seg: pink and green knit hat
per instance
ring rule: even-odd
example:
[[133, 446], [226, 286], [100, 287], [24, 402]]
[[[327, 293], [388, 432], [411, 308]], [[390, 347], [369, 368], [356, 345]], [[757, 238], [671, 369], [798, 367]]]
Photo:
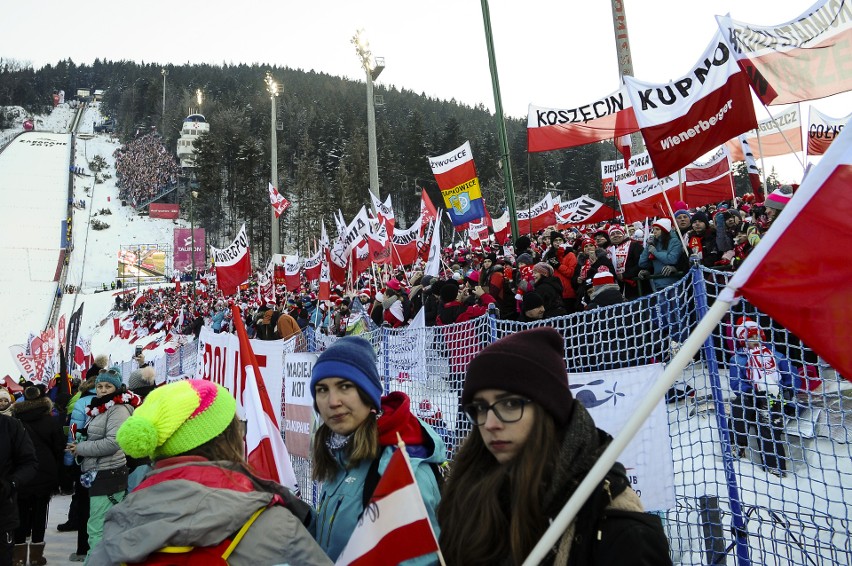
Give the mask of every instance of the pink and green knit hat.
[[236, 404], [234, 397], [228, 390], [212, 382], [204, 380], [184, 380], [157, 388], [148, 395], [143, 403], [119, 428], [116, 439], [124, 452], [134, 458], [151, 457], [156, 460], [182, 454], [200, 446], [220, 435], [228, 426], [235, 416]]

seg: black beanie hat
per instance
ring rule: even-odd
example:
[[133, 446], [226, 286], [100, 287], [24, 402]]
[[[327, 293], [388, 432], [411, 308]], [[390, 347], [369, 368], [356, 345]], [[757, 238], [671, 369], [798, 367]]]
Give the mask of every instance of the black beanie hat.
[[561, 232], [554, 230], [552, 232], [551, 230], [549, 237], [551, 244], [552, 244], [554, 239], [558, 238], [563, 240], [564, 243], [565, 239], [565, 238]]
[[448, 281], [441, 287], [440, 292], [440, 298], [443, 303], [451, 302], [457, 299], [459, 290], [459, 285], [454, 281]]
[[699, 221], [704, 223], [705, 225], [709, 226], [710, 222], [707, 214], [701, 211], [698, 211], [693, 214], [691, 218], [691, 222]]
[[573, 397], [569, 389], [564, 357], [565, 349], [563, 337], [551, 327], [541, 327], [511, 334], [487, 346], [468, 365], [461, 400], [463, 406], [471, 403], [476, 392], [490, 388], [503, 390], [523, 395], [539, 405], [552, 416], [559, 425], [564, 425], [569, 421], [573, 408]]
[[519, 255], [526, 251], [530, 249], [531, 245], [531, 239], [527, 236], [519, 236], [515, 241], [515, 252]]
[[534, 291], [531, 291], [523, 294], [522, 309], [524, 312], [540, 307], [544, 305], [543, 299], [540, 294]]

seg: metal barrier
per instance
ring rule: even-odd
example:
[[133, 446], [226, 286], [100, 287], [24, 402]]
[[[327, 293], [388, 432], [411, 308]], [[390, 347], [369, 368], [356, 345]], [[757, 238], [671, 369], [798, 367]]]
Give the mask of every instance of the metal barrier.
[[[743, 301], [723, 320], [672, 391], [666, 407], [669, 419], [669, 441], [674, 458], [675, 507], [661, 513], [675, 564], [845, 565], [852, 563], [852, 544], [849, 537], [852, 494], [852, 451], [850, 445], [852, 387], [788, 331]], [[471, 428], [458, 414], [458, 399], [467, 362], [483, 347], [498, 338], [535, 325], [551, 325], [565, 337], [565, 359], [569, 374], [668, 362], [731, 275], [695, 267], [677, 283], [653, 295], [618, 305], [536, 323], [521, 323], [484, 316], [469, 322], [441, 327], [392, 330], [385, 327], [361, 334], [375, 346], [387, 390], [403, 390], [412, 398], [412, 409], [446, 440], [450, 457]], [[734, 336], [738, 317], [749, 316], [763, 328], [765, 345], [777, 354], [787, 380], [793, 382], [779, 412], [747, 406], [745, 396], [732, 389], [730, 377], [742, 374], [744, 354]], [[174, 378], [195, 373], [195, 343], [156, 361], [157, 374]], [[305, 498], [316, 492], [309, 459], [292, 458]], [[310, 350], [321, 351], [337, 339], [307, 331]]]

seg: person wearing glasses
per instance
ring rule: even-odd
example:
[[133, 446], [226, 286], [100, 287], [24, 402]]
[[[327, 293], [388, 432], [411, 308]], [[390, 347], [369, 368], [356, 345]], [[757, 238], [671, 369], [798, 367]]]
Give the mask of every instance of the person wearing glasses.
[[[435, 430], [412, 414], [409, 397], [398, 390], [382, 397], [382, 383], [378, 372], [376, 355], [370, 342], [360, 337], [350, 336], [337, 340], [319, 356], [312, 370], [310, 388], [315, 407], [323, 422], [314, 436], [312, 452], [313, 479], [323, 483], [316, 511], [314, 535], [320, 546], [332, 560], [336, 560], [347, 544], [397, 446], [399, 436], [403, 441], [433, 529], [438, 532], [435, 510], [440, 497], [441, 466], [446, 460], [445, 444]], [[403, 563], [407, 565], [439, 564], [437, 554], [433, 553]]]
[[[86, 419], [84, 428], [79, 432], [82, 440], [67, 444], [66, 450], [82, 462], [80, 484], [88, 488], [90, 505], [88, 522], [86, 526], [90, 552], [102, 538], [104, 519], [107, 511], [124, 499], [127, 493], [128, 470], [125, 455], [117, 443], [116, 437], [119, 427], [132, 415], [135, 408], [141, 404], [141, 397], [125, 389], [120, 368], [114, 365], [110, 369], [101, 370], [95, 381], [96, 396], [85, 410]], [[70, 561], [85, 561], [83, 556], [73, 554]]]
[[[568, 386], [563, 338], [549, 326], [514, 333], [487, 346], [468, 365], [462, 396], [464, 411], [474, 428], [459, 449], [439, 503], [440, 545], [447, 564], [522, 564], [611, 440], [609, 434], [597, 428], [588, 411], [572, 395]], [[630, 486], [624, 467], [617, 462], [545, 559], [545, 564], [624, 565], [671, 565], [667, 542], [660, 518], [643, 513], [641, 502]]]

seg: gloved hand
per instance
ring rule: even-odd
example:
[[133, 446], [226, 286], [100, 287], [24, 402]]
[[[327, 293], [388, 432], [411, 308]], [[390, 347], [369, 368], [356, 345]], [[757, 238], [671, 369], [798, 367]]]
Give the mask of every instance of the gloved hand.
[[641, 280], [647, 280], [651, 273], [647, 270], [641, 270], [638, 274], [638, 278]]
[[671, 266], [667, 265], [662, 268], [661, 273], [662, 275], [666, 276], [670, 276], [676, 272], [675, 266]]
[[654, 245], [649, 245], [647, 248], [650, 254], [654, 254], [656, 253], [656, 249]]

